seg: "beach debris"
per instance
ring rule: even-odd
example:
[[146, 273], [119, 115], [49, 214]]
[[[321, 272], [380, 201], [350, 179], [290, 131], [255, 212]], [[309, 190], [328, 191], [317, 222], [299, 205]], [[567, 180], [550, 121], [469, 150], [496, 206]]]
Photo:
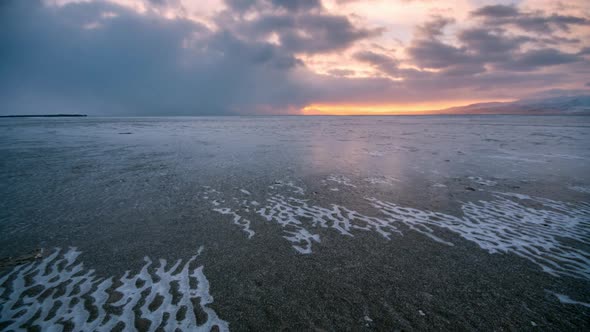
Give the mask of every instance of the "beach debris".
[[39, 248], [27, 254], [19, 256], [13, 257], [7, 257], [0, 259], [0, 268], [3, 268], [13, 266], [20, 265], [34, 261], [43, 257], [43, 249]]

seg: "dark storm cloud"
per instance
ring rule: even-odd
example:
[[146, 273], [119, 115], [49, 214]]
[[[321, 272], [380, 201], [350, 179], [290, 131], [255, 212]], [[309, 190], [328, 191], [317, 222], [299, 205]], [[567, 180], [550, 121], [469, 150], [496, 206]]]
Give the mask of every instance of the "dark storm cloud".
[[[406, 51], [416, 65], [422, 68], [444, 69], [440, 72], [447, 75], [464, 75], [468, 76], [481, 73], [486, 71], [486, 65], [491, 65], [496, 69], [516, 71], [529, 71], [552, 66], [577, 62], [582, 60], [583, 51], [576, 54], [565, 53], [555, 48], [541, 47], [525, 50], [523, 46], [528, 45], [544, 46], [549, 41], [559, 44], [559, 39], [554, 39], [552, 35], [548, 34], [542, 37], [534, 37], [512, 33], [508, 33], [504, 28], [492, 28], [485, 26], [474, 27], [456, 31], [456, 37], [459, 44], [454, 44], [443, 41], [442, 36], [442, 29], [452, 22], [436, 16], [432, 21], [425, 23], [417, 28], [418, 32]], [[514, 7], [498, 6], [487, 6], [476, 12], [478, 16], [483, 14], [504, 17], [519, 14], [511, 11]]]
[[382, 72], [392, 76], [396, 76], [399, 75], [398, 62], [393, 58], [389, 56], [377, 53], [370, 51], [360, 51], [353, 55], [355, 59], [359, 61], [368, 63], [377, 68]]
[[299, 11], [300, 10], [308, 10], [312, 9], [321, 8], [321, 2], [318, 0], [272, 0], [272, 3], [277, 6], [285, 8], [291, 10]]
[[233, 10], [240, 12], [244, 12], [253, 9], [262, 9], [272, 7], [289, 11], [305, 11], [322, 8], [321, 1], [317, 0], [225, 0], [226, 5]]
[[410, 45], [406, 51], [417, 65], [423, 68], [433, 68], [438, 69], [448, 67], [460, 63], [472, 61], [472, 58], [467, 55], [465, 49], [448, 44], [436, 39], [430, 39], [426, 40], [416, 40]]
[[528, 37], [522, 36], [515, 37], [506, 35], [503, 30], [499, 30], [493, 31], [489, 29], [479, 28], [471, 28], [459, 32], [457, 37], [466, 47], [477, 54], [486, 55], [501, 53], [508, 53], [516, 51], [525, 43], [532, 40]]
[[425, 38], [435, 38], [443, 34], [443, 29], [447, 26], [455, 22], [453, 18], [444, 17], [440, 16], [434, 16], [432, 19], [419, 26], [416, 28], [418, 37]]
[[297, 25], [289, 29], [280, 30], [279, 33], [281, 44], [285, 49], [292, 52], [315, 53], [326, 52], [346, 48], [356, 41], [377, 35], [382, 31], [378, 30], [372, 30], [354, 27], [346, 17], [334, 15], [306, 15], [300, 17], [295, 21]]
[[520, 14], [518, 9], [514, 6], [502, 5], [490, 5], [479, 8], [471, 13], [475, 16], [494, 17], [496, 18], [501, 17], [501, 18], [518, 16]]
[[515, 71], [528, 71], [537, 69], [540, 67], [544, 67], [570, 63], [580, 61], [582, 60], [577, 55], [564, 53], [554, 49], [540, 49], [529, 51], [516, 55], [513, 59], [502, 64], [503, 68]]
[[297, 53], [323, 53], [346, 48], [357, 41], [378, 35], [383, 31], [377, 28], [371, 29], [354, 26], [346, 16], [317, 13], [265, 13], [252, 20], [242, 20], [222, 21], [221, 23], [246, 39], [254, 40], [268, 37], [274, 34], [278, 37], [281, 48], [288, 52]]
[[129, 114], [223, 114], [254, 110], [260, 105], [274, 105], [279, 109], [293, 104], [300, 105], [303, 98], [301, 89], [291, 77], [291, 72], [301, 63], [291, 54], [267, 42], [245, 42], [226, 31], [214, 32], [192, 21], [164, 19], [157, 15], [140, 14], [122, 7], [106, 3], [82, 3], [50, 8], [28, 2], [14, 2], [3, 6], [0, 16], [2, 23], [0, 34], [3, 46], [0, 50], [0, 82], [3, 113], [79, 111], [77, 107], [84, 107], [81, 112]]
[[542, 12], [522, 12], [513, 6], [497, 5], [493, 5], [480, 8], [472, 12], [473, 17], [482, 17], [485, 22], [492, 26], [507, 25], [514, 25], [526, 31], [541, 33], [548, 33], [556, 30], [569, 31], [571, 25], [579, 25], [586, 26], [590, 25], [590, 20], [586, 18], [576, 16], [553, 14], [547, 15]]

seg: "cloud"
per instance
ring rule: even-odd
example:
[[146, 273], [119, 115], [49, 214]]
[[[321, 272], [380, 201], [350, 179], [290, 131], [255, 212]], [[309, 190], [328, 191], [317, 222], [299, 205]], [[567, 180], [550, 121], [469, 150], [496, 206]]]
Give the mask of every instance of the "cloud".
[[367, 29], [354, 27], [346, 17], [333, 15], [305, 15], [296, 20], [297, 25], [294, 29], [284, 30], [279, 33], [281, 44], [285, 49], [292, 52], [315, 53], [331, 51], [342, 49], [347, 47], [356, 41], [377, 35], [382, 31], [379, 29]]
[[490, 5], [479, 8], [471, 13], [474, 16], [479, 16], [499, 18], [514, 17], [520, 15], [519, 10], [515, 6], [503, 5]]
[[466, 50], [443, 42], [435, 39], [429, 40], [423, 40], [414, 40], [413, 42], [406, 51], [410, 56], [415, 64], [422, 68], [428, 68], [439, 69], [451, 66], [460, 63], [468, 62], [473, 59], [466, 54]]
[[455, 22], [453, 18], [438, 16], [434, 16], [428, 21], [423, 24], [418, 26], [416, 30], [417, 36], [420, 38], [427, 38], [425, 39], [435, 38], [443, 34], [443, 29], [447, 26]]
[[471, 28], [460, 31], [457, 36], [459, 41], [472, 51], [480, 55], [503, 54], [518, 51], [524, 43], [531, 41], [531, 38], [523, 36], [510, 36], [506, 35], [504, 30], [500, 29], [492, 30], [479, 27], [477, 28]]
[[570, 63], [580, 61], [582, 60], [576, 55], [561, 52], [555, 49], [546, 48], [546, 49], [531, 50], [517, 55], [515, 58], [502, 64], [502, 68], [517, 71], [528, 71], [536, 69], [540, 67], [544, 67]]
[[285, 8], [293, 11], [297, 11], [315, 9], [321, 8], [321, 2], [318, 0], [272, 0], [272, 3], [277, 6]]
[[343, 77], [348, 76], [352, 76], [356, 74], [357, 73], [353, 70], [336, 68], [337, 69], [331, 69], [327, 72], [332, 76]]
[[358, 41], [378, 35], [383, 31], [377, 28], [371, 29], [354, 26], [346, 16], [315, 13], [294, 14], [290, 13], [273, 13], [262, 13], [252, 20], [225, 21], [221, 22], [224, 27], [228, 27], [246, 39], [253, 40], [267, 38], [273, 34], [277, 36], [281, 48], [288, 52], [297, 53], [324, 53], [346, 48]]
[[[353, 15], [317, 1], [243, 0], [227, 0], [218, 8], [201, 17], [183, 0], [84, 1], [55, 5], [39, 2], [14, 0], [1, 2], [0, 57], [0, 113], [63, 113], [68, 112], [113, 115], [294, 114], [307, 105], [326, 103], [388, 104], [433, 102], [467, 96], [471, 99], [517, 98], [540, 89], [578, 89], [586, 84], [590, 69], [588, 36], [576, 30], [586, 25], [587, 18], [556, 12], [526, 11], [516, 6], [486, 6], [465, 13], [465, 20], [439, 14], [413, 24], [406, 40], [398, 41], [395, 24]], [[426, 2], [420, 5], [436, 6], [436, 2]]]
[[[214, 32], [193, 21], [178, 19], [170, 20], [151, 13], [141, 14], [123, 7], [106, 3], [77, 3], [51, 9], [29, 3], [16, 2], [2, 9], [3, 28], [0, 35], [4, 44], [0, 69], [0, 93], [6, 112], [59, 112], [63, 109], [85, 108], [83, 112], [110, 114], [224, 114], [253, 111], [260, 105], [273, 105], [279, 110], [302, 102], [301, 89], [292, 77], [300, 63], [293, 55], [267, 42], [245, 42], [226, 31]], [[104, 18], [104, 12], [115, 13], [114, 17]]]
[[240, 12], [245, 12], [249, 10], [261, 10], [269, 8], [274, 10], [279, 9], [294, 12], [322, 9], [322, 5], [320, 0], [225, 0], [226, 5], [233, 10]]
[[389, 56], [377, 53], [370, 51], [359, 51], [353, 55], [355, 59], [359, 61], [368, 63], [373, 66], [377, 68], [382, 72], [392, 76], [396, 76], [400, 74], [398, 66], [398, 62], [393, 58]]
[[555, 14], [555, 13], [548, 15], [542, 12], [523, 12], [513, 6], [496, 5], [482, 7], [472, 12], [473, 16], [483, 18], [486, 23], [491, 26], [496, 26], [513, 25], [526, 31], [538, 33], [549, 33], [556, 30], [569, 31], [571, 26], [590, 26], [590, 21], [588, 18], [576, 16]]

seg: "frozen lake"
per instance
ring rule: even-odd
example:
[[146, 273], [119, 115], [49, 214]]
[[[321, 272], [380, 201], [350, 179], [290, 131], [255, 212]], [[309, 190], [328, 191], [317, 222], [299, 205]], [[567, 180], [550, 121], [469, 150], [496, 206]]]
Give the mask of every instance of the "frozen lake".
[[0, 258], [43, 253], [28, 265], [5, 264], [0, 274], [0, 330], [37, 325], [45, 329], [56, 325], [71, 329], [163, 329], [244, 330], [474, 329], [479, 330], [525, 329], [537, 326], [547, 329], [590, 329], [590, 117], [558, 116], [401, 116], [393, 117], [232, 117], [5, 119], [0, 120]]

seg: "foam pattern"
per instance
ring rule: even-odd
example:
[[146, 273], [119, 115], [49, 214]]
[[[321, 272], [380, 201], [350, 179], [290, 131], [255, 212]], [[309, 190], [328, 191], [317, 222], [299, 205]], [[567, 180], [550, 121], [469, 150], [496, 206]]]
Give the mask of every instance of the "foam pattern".
[[[222, 193], [208, 186], [205, 186], [202, 196], [203, 199], [207, 200], [214, 206], [213, 211], [217, 212], [223, 215], [228, 215], [231, 217], [233, 224], [238, 226], [247, 234], [248, 238], [254, 237], [255, 233], [251, 228], [251, 224], [250, 220], [245, 218], [241, 216], [233, 209], [227, 206], [230, 204], [220, 197]], [[248, 203], [247, 200], [242, 200], [242, 206], [250, 204], [259, 204], [256, 202], [252, 202]], [[244, 189], [240, 189], [240, 192], [250, 197], [251, 193]], [[238, 201], [237, 198], [233, 198], [234, 203]]]
[[43, 331], [110, 331], [114, 329], [130, 330], [137, 329], [148, 331], [210, 331], [214, 329], [221, 331], [228, 331], [228, 323], [220, 319], [208, 305], [213, 302], [213, 298], [209, 293], [209, 283], [203, 272], [203, 266], [194, 267], [197, 254], [184, 263], [180, 259], [170, 266], [162, 259], [156, 265], [146, 256], [145, 264], [136, 275], [128, 271], [120, 278], [100, 278], [95, 275], [95, 271], [87, 269], [77, 260], [80, 253], [74, 247], [66, 251], [56, 250], [42, 260], [15, 267], [0, 278], [0, 327], [7, 331], [22, 331], [37, 328]]
[[494, 186], [498, 183], [495, 181], [491, 180], [487, 180], [481, 177], [469, 176], [468, 179], [476, 183], [477, 184], [485, 186]]
[[366, 178], [363, 180], [373, 185], [376, 184], [383, 184], [392, 186], [393, 185], [397, 182], [402, 182], [398, 179], [393, 177], [386, 176], [383, 176], [379, 177], [372, 177]]
[[[529, 260], [538, 265], [546, 272], [556, 276], [560, 275], [586, 279], [590, 279], [590, 227], [590, 204], [582, 202], [576, 204], [512, 193], [491, 192], [493, 199], [462, 203], [462, 215], [454, 215], [402, 206], [374, 198], [364, 198], [379, 212], [372, 216], [368, 216], [340, 205], [332, 204], [327, 207], [312, 204], [309, 200], [288, 196], [296, 186], [290, 182], [284, 196], [275, 190], [281, 186], [271, 186], [266, 198], [255, 206], [247, 201], [241, 202], [242, 208], [239, 212], [229, 209], [213, 208], [218, 212], [231, 215], [234, 221], [244, 219], [238, 213], [247, 212], [255, 221], [257, 215], [266, 221], [279, 225], [284, 231], [283, 237], [288, 240], [296, 251], [302, 254], [312, 254], [314, 244], [321, 243], [320, 228], [330, 229], [341, 235], [352, 236], [359, 231], [375, 232], [386, 239], [392, 239], [392, 234], [402, 235], [407, 231], [415, 231], [445, 245], [454, 246], [453, 239], [440, 230], [445, 229], [477, 245], [490, 253], [513, 253]], [[349, 179], [337, 176], [329, 176], [329, 181], [336, 180], [345, 187], [352, 185]]]
[[345, 176], [340, 175], [336, 175], [332, 174], [333, 175], [329, 175], [326, 180], [329, 181], [337, 183], [345, 186], [352, 187], [358, 187], [354, 184], [353, 184], [351, 180]]
[[590, 194], [590, 186], [570, 186], [569, 188], [575, 191], [577, 191], [583, 193]]
[[[495, 193], [495, 200], [487, 201], [469, 202], [462, 205], [464, 216], [457, 217], [441, 213], [418, 210], [399, 206], [393, 203], [383, 202], [374, 198], [369, 199], [373, 206], [379, 209], [389, 220], [404, 224], [410, 228], [443, 243], [451, 244], [435, 235], [436, 228], [445, 228], [476, 244], [483, 249], [491, 253], [512, 253], [527, 259], [540, 266], [544, 271], [554, 275], [565, 275], [578, 278], [590, 279], [590, 253], [585, 250], [590, 244], [590, 203], [581, 203], [575, 205], [547, 199], [508, 193]], [[523, 205], [526, 200], [529, 205], [539, 206], [534, 208]]]
[[304, 188], [295, 184], [294, 181], [290, 180], [284, 180], [282, 181], [277, 181], [269, 186], [270, 189], [275, 190], [279, 188], [284, 188], [298, 195], [302, 195], [306, 194]]
[[335, 229], [340, 235], [353, 236], [352, 231], [355, 230], [374, 231], [388, 239], [392, 233], [400, 233], [398, 229], [392, 224], [385, 220], [377, 218], [365, 216], [355, 211], [342, 206], [333, 204], [329, 208], [308, 204], [307, 200], [279, 195], [273, 195], [267, 199], [267, 205], [255, 211], [265, 219], [276, 223], [282, 226], [289, 235], [283, 236], [292, 243], [294, 249], [303, 254], [308, 254], [312, 252], [312, 246], [313, 242], [320, 243], [320, 238], [319, 234], [315, 234], [308, 229], [318, 227]]

